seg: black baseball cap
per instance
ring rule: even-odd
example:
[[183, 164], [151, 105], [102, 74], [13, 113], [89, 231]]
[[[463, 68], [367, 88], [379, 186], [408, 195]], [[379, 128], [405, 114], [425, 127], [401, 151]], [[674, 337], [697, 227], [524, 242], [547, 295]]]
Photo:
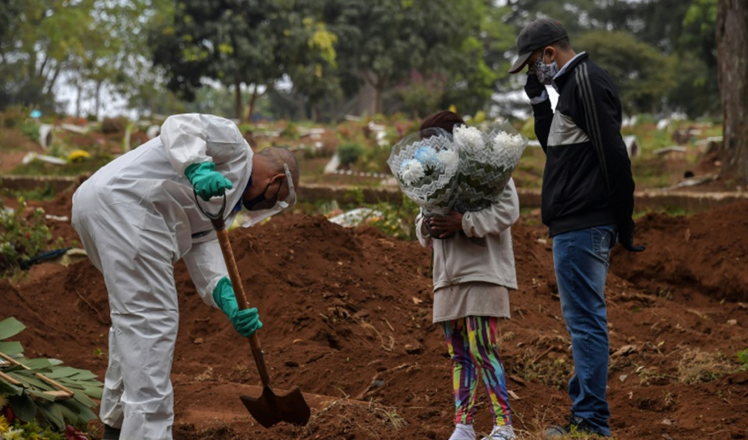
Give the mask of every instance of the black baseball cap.
[[521, 31], [517, 39], [517, 51], [519, 56], [508, 72], [512, 74], [518, 73], [525, 65], [528, 59], [533, 52], [543, 47], [564, 39], [568, 37], [567, 33], [559, 21], [546, 18], [536, 20], [526, 25]]

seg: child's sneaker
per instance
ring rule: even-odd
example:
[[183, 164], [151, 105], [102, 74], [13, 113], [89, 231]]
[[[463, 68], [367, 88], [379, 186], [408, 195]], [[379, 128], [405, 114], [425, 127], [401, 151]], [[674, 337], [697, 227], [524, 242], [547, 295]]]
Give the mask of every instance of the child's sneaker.
[[476, 440], [476, 434], [474, 430], [473, 425], [457, 424], [453, 433], [448, 440]]
[[516, 436], [511, 425], [503, 426], [498, 426], [494, 425], [494, 427], [490, 435], [481, 440], [515, 440]]

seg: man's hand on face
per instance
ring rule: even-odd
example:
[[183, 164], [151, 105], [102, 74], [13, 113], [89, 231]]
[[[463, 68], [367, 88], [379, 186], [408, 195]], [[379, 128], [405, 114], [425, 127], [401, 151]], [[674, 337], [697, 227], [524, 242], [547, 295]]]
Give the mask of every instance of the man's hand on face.
[[527, 95], [531, 100], [539, 97], [546, 91], [546, 87], [539, 80], [535, 74], [531, 69], [527, 74], [527, 80], [524, 89]]
[[429, 222], [429, 227], [433, 238], [443, 239], [452, 236], [453, 234], [462, 230], [462, 221], [463, 215], [457, 211], [451, 211], [448, 215], [441, 217], [431, 217], [425, 220]]

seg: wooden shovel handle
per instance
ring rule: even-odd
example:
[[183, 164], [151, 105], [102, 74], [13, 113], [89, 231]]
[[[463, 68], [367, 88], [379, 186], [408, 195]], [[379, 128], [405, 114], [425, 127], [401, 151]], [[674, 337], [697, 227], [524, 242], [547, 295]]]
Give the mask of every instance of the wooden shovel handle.
[[[220, 223], [214, 221], [214, 225], [218, 239], [229, 274], [229, 275], [240, 311], [249, 308], [249, 303], [246, 296], [229, 240], [228, 233], [223, 226], [223, 222], [221, 219]], [[264, 387], [270, 387], [270, 378], [259, 341], [256, 332], [248, 337], [252, 353]]]

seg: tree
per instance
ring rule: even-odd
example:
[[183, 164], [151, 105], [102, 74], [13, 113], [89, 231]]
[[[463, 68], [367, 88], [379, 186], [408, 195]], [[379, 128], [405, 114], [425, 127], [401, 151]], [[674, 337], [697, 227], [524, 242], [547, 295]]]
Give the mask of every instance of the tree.
[[116, 76], [119, 66], [116, 61], [123, 50], [121, 42], [111, 31], [110, 22], [120, 18], [116, 11], [109, 8], [105, 2], [93, 5], [92, 18], [86, 22], [88, 36], [71, 48], [68, 54], [69, 59], [67, 68], [70, 72], [71, 81], [77, 91], [75, 117], [81, 117], [81, 105], [85, 90], [92, 82], [94, 89], [93, 94], [95, 101], [93, 114], [97, 116], [100, 108], [100, 99], [103, 86]]
[[748, 182], [748, 56], [745, 51], [748, 46], [748, 2], [741, 0], [719, 0], [719, 7], [717, 19], [717, 38], [719, 66], [719, 80], [724, 118], [724, 141], [720, 153], [722, 164], [721, 174], [725, 177], [735, 179], [744, 184]]
[[601, 2], [597, 0], [508, 0], [506, 4], [508, 9], [505, 18], [506, 22], [517, 26], [517, 32], [526, 24], [538, 18], [550, 17], [560, 21], [564, 26], [569, 34], [572, 41], [589, 30], [605, 28], [606, 29], [610, 27], [606, 21], [612, 18], [621, 17], [617, 15], [612, 15], [604, 13], [611, 7], [628, 6], [619, 0]]
[[293, 84], [291, 94], [297, 96], [301, 102], [297, 102], [304, 108], [304, 115], [316, 121], [320, 119], [322, 111], [320, 107], [323, 101], [336, 102], [342, 95], [338, 73], [336, 45], [339, 37], [331, 31], [322, 19], [322, 10], [315, 7], [306, 9], [306, 16], [295, 14], [289, 17], [289, 22], [301, 19], [301, 23], [296, 23], [288, 27], [293, 30], [282, 40], [280, 50], [283, 55], [284, 72]]
[[603, 31], [594, 31], [586, 34], [572, 45], [577, 51], [584, 50], [588, 52], [593, 60], [609, 72], [620, 92], [623, 110], [630, 114], [641, 112], [657, 112], [661, 106], [664, 98], [674, 84], [671, 65], [672, 60], [665, 56], [656, 48], [646, 43], [638, 41], [629, 33], [618, 31], [613, 32]]
[[505, 20], [517, 26], [516, 33], [525, 24], [536, 18], [549, 16], [560, 20], [566, 27], [575, 48], [586, 49], [578, 43], [584, 39], [585, 43], [589, 41], [585, 34], [592, 31], [619, 31], [628, 33], [639, 41], [655, 48], [672, 59], [668, 66], [672, 83], [668, 86], [670, 91], [656, 108], [647, 111], [679, 110], [694, 116], [718, 114], [720, 106], [717, 79], [716, 44], [714, 40], [717, 0], [636, 0], [508, 0], [507, 5], [508, 11]]
[[10, 0], [5, 2], [0, 3], [0, 76], [4, 78], [3, 85], [0, 85], [0, 110], [3, 110], [6, 105], [13, 99], [13, 92], [10, 81], [13, 68], [9, 67], [8, 53], [13, 50], [16, 39], [12, 37], [13, 24], [16, 23], [19, 17], [21, 8], [19, 0]]
[[[483, 62], [474, 64], [477, 70], [492, 73], [493, 77], [490, 85], [491, 91], [486, 96], [492, 98], [489, 103], [504, 113], [510, 113], [509, 101], [504, 99], [493, 99], [495, 92], [510, 92], [515, 88], [513, 83], [517, 78], [507, 73], [516, 56], [516, 41], [518, 30], [513, 24], [506, 22], [506, 17], [512, 10], [508, 7], [496, 7], [492, 1], [487, 1], [480, 14], [480, 30], [474, 38], [479, 40], [483, 48], [482, 55]], [[460, 111], [470, 112], [485, 107], [486, 103], [479, 107], [477, 102], [465, 105], [455, 99], [454, 103]], [[483, 75], [484, 79], [488, 80], [488, 75]]]
[[[334, 34], [338, 35], [338, 64], [341, 76], [341, 86], [348, 97], [357, 94], [364, 85], [373, 91], [373, 106], [367, 109], [367, 113], [382, 113], [385, 109], [385, 97], [387, 92], [398, 86], [407, 86], [411, 73], [415, 71], [428, 77], [433, 74], [444, 75], [450, 83], [465, 60], [463, 51], [465, 41], [471, 32], [478, 34], [479, 20], [470, 21], [481, 1], [475, 0], [450, 1], [443, 0], [327, 0], [324, 13], [325, 20]], [[465, 84], [469, 72], [464, 72], [458, 83]]]
[[165, 69], [168, 78], [167, 87], [189, 101], [194, 100], [195, 92], [205, 78], [215, 79], [234, 90], [236, 119], [242, 119], [244, 102], [242, 91], [244, 86], [252, 87], [248, 117], [253, 113], [253, 105], [260, 93], [269, 85], [294, 69], [303, 55], [307, 54], [312, 58], [319, 51], [330, 53], [331, 44], [311, 44], [331, 37], [325, 32], [324, 25], [315, 26], [316, 3], [299, 0], [279, 0], [267, 1], [245, 0], [180, 0], [171, 24], [152, 36], [154, 48], [154, 62]]
[[2, 104], [17, 104], [38, 106], [47, 111], [54, 110], [54, 88], [65, 69], [69, 67], [72, 55], [77, 51], [88, 36], [89, 25], [92, 20], [93, 0], [81, 0], [74, 2], [63, 0], [13, 0], [0, 7], [0, 14], [11, 18], [2, 32], [4, 37], [0, 47], [0, 72], [3, 78], [4, 92], [8, 100]]
[[490, 1], [466, 1], [453, 7], [453, 14], [460, 25], [462, 33], [457, 35], [460, 46], [455, 52], [455, 60], [449, 63], [443, 73], [448, 81], [441, 105], [442, 109], [454, 105], [462, 114], [473, 114], [480, 110], [487, 110], [501, 77], [505, 76], [510, 64], [506, 55], [515, 45], [516, 38], [513, 27], [502, 22], [501, 17], [506, 13], [506, 8], [497, 7]]

